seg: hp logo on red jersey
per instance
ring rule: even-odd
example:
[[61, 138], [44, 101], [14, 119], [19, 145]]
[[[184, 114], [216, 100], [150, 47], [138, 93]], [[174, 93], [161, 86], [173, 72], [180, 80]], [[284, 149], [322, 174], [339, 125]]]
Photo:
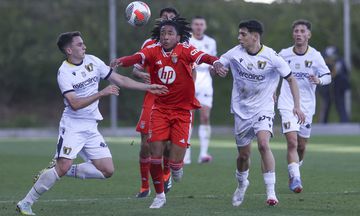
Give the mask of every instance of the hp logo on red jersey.
[[169, 66], [167, 66], [160, 68], [158, 71], [158, 76], [162, 83], [165, 84], [171, 84], [175, 81], [176, 77], [176, 73], [174, 69], [173, 68]]

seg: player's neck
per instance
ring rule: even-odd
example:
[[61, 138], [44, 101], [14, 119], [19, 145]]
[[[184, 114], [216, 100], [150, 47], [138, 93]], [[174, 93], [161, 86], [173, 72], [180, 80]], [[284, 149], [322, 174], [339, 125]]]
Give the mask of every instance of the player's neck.
[[308, 44], [303, 44], [305, 45], [294, 45], [294, 46], [293, 50], [295, 54], [299, 55], [303, 55], [307, 52], [308, 48]]
[[248, 49], [246, 49], [247, 53], [251, 55], [255, 55], [259, 53], [263, 46], [261, 43], [257, 43], [252, 46], [248, 47]]
[[69, 64], [77, 65], [78, 66], [82, 64], [83, 60], [84, 59], [76, 59], [69, 56], [67, 59], [67, 62], [71, 63]]
[[204, 34], [196, 34], [198, 35], [194, 34], [193, 33], [194, 38], [198, 40], [202, 40], [204, 38]]

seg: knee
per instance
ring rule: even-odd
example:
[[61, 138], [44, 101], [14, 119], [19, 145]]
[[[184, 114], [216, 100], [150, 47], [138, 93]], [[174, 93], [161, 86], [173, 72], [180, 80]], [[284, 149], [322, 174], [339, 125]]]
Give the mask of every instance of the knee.
[[238, 161], [241, 162], [245, 162], [249, 160], [250, 156], [250, 152], [241, 152], [238, 156]]
[[301, 144], [297, 146], [297, 150], [302, 152], [305, 151], [306, 147], [306, 145], [305, 144]]
[[258, 144], [258, 149], [261, 154], [266, 152], [270, 150], [269, 146], [267, 141], [263, 140], [260, 140]]
[[288, 138], [287, 141], [288, 149], [291, 150], [296, 150], [296, 149], [298, 146], [297, 139], [295, 138]]
[[144, 144], [146, 143], [142, 143], [140, 151], [140, 157], [145, 158], [151, 157], [150, 156], [150, 148], [148, 143]]
[[68, 171], [70, 168], [72, 164], [72, 160], [68, 160], [68, 159], [65, 160], [59, 159], [56, 164], [55, 168], [58, 175], [60, 177], [64, 176]]
[[114, 167], [108, 167], [101, 171], [103, 174], [105, 178], [109, 178], [113, 175], [115, 170], [114, 171]]

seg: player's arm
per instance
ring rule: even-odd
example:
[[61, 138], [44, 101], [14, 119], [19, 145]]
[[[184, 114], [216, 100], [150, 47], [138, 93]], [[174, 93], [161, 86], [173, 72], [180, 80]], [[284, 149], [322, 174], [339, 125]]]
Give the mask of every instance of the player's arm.
[[78, 97], [76, 93], [73, 91], [69, 91], [64, 93], [63, 95], [68, 102], [71, 108], [76, 111], [78, 110], [86, 107], [103, 97], [106, 96], [110, 95], [114, 95], [118, 96], [119, 94], [119, 87], [118, 87], [114, 85], [109, 85], [109, 86], [94, 94], [87, 97]]
[[290, 73], [289, 74], [289, 75], [283, 78], [286, 79], [289, 85], [291, 93], [293, 97], [294, 106], [293, 111], [294, 114], [298, 116], [298, 122], [301, 124], [305, 122], [305, 116], [300, 107], [300, 97], [298, 85], [296, 80], [294, 76]]
[[133, 68], [133, 71], [132, 72], [134, 76], [144, 81], [145, 83], [150, 84], [151, 82], [150, 78], [150, 74], [144, 71], [144, 69], [139, 65], [138, 67], [137, 63]]
[[164, 94], [168, 93], [168, 91], [167, 87], [163, 85], [151, 84], [152, 85], [148, 84], [142, 83], [116, 73], [111, 73], [111, 74], [108, 78], [109, 81], [117, 85], [118, 86], [131, 89], [146, 91], [148, 91], [154, 94], [161, 95], [159, 94]]
[[331, 73], [324, 60], [321, 55], [322, 54], [318, 54], [318, 58], [317, 58], [319, 61], [317, 67], [316, 66], [318, 76], [314, 75], [310, 75], [309, 77], [309, 81], [313, 84], [318, 85], [327, 85], [331, 83]]

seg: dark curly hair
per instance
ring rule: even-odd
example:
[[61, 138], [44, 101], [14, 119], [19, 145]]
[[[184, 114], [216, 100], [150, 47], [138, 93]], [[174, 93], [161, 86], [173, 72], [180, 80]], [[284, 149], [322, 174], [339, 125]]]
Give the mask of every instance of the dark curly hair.
[[188, 42], [191, 36], [191, 30], [190, 23], [185, 20], [187, 19], [180, 17], [176, 17], [171, 20], [166, 20], [158, 19], [153, 30], [152, 31], [152, 39], [154, 39], [157, 41], [161, 40], [160, 39], [160, 32], [162, 27], [168, 25], [173, 26], [176, 30], [178, 35], [180, 35], [180, 41], [181, 43], [186, 42]]

